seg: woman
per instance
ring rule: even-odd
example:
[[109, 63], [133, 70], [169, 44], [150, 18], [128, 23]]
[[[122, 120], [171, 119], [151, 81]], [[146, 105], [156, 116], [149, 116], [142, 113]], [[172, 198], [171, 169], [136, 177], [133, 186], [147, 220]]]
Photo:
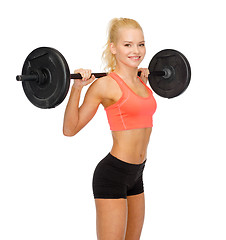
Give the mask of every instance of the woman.
[[[91, 70], [78, 69], [74, 73], [81, 73], [83, 80], [75, 80], [71, 92], [65, 113], [63, 132], [65, 136], [72, 136], [78, 133], [94, 116], [100, 104], [105, 108], [113, 138], [113, 145], [110, 152], [96, 167], [93, 178], [93, 189], [96, 207], [97, 221], [97, 236], [99, 240], [136, 240], [140, 239], [144, 218], [145, 206], [142, 176], [146, 158], [147, 148], [152, 129], [152, 117], [156, 109], [156, 103], [151, 91], [146, 85], [148, 78], [148, 69], [139, 69], [141, 72], [141, 78], [138, 77], [138, 67], [144, 57], [146, 52], [143, 32], [141, 27], [135, 20], [123, 18], [113, 19], [110, 23], [108, 40], [103, 56], [107, 66], [109, 74], [105, 77], [99, 79], [94, 82], [95, 77], [91, 74]], [[79, 107], [80, 95], [83, 87], [93, 82], [86, 93], [83, 104]]]

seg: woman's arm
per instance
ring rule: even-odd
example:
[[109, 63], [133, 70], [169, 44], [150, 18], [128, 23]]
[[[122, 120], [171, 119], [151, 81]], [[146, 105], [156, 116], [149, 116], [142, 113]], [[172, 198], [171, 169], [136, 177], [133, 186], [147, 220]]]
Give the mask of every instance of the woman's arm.
[[71, 91], [68, 103], [65, 111], [63, 129], [63, 134], [66, 136], [73, 136], [77, 133], [92, 119], [96, 112], [101, 101], [101, 100], [98, 94], [98, 91], [94, 84], [91, 85], [87, 92], [83, 103], [79, 109], [79, 103], [81, 92], [83, 87], [89, 84], [96, 79], [93, 75], [90, 79], [91, 71], [92, 70], [88, 70], [80, 69], [75, 71], [75, 73], [80, 73], [84, 79], [80, 80], [75, 80], [73, 85]]

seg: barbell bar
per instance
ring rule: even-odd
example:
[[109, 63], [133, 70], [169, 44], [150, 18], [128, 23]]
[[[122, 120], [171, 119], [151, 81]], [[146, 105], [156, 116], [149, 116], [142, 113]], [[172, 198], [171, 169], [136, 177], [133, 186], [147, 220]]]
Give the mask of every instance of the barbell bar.
[[[35, 81], [39, 82], [39, 76], [36, 74], [32, 74], [34, 75], [17, 75], [16, 78], [17, 81]], [[171, 76], [171, 72], [170, 69], [165, 69], [162, 71], [155, 71], [151, 73], [150, 74], [154, 76], [163, 76], [165, 78], [169, 78]], [[78, 74], [70, 74], [70, 79], [82, 79], [82, 78], [81, 74], [77, 73]], [[107, 76], [107, 73], [94, 73], [90, 74], [93, 75], [97, 78], [99, 78]], [[47, 80], [44, 74], [42, 78], [44, 79], [43, 83]], [[138, 76], [140, 76], [140, 73], [142, 72], [138, 72]]]

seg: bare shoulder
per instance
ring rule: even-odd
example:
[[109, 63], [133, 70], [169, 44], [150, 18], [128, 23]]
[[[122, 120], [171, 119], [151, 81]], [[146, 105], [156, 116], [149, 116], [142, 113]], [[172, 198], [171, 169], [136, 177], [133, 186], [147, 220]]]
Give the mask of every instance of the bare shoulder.
[[106, 98], [111, 92], [115, 87], [115, 82], [110, 76], [106, 76], [95, 80], [91, 85], [89, 88], [89, 91], [95, 92], [97, 94], [102, 98]]
[[122, 94], [120, 87], [114, 79], [109, 76], [108, 76], [97, 79], [93, 82], [88, 91], [91, 93], [87, 95], [94, 96], [91, 98], [95, 99], [105, 107], [103, 108], [105, 108], [113, 104], [119, 100], [121, 98]]
[[102, 88], [107, 87], [112, 84], [113, 80], [110, 76], [106, 76], [104, 77], [103, 77], [96, 79], [94, 83], [93, 83], [97, 88], [101, 88], [102, 86]]

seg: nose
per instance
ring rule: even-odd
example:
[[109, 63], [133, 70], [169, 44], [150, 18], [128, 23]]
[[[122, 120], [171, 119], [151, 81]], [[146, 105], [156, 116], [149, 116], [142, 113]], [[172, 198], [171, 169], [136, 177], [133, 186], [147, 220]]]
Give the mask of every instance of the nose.
[[139, 49], [137, 45], [134, 45], [133, 50], [134, 55], [136, 52], [136, 54], [139, 53]]

